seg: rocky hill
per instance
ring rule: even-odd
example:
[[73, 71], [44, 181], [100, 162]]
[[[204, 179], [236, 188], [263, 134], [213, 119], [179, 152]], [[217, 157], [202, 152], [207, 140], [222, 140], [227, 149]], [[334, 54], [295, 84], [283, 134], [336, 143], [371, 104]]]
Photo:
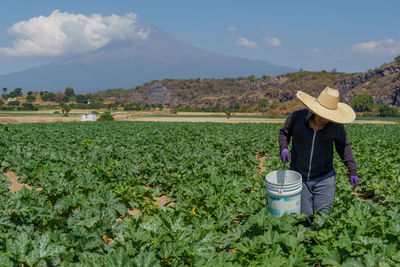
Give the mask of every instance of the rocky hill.
[[400, 107], [400, 63], [393, 62], [384, 65], [379, 68], [362, 73], [355, 73], [351, 74], [321, 71], [321, 72], [302, 71], [280, 75], [275, 77], [264, 76], [260, 79], [253, 76], [247, 77], [216, 79], [197, 79], [179, 80], [167, 79], [159, 81], [153, 81], [131, 89], [125, 90], [120, 89], [103, 91], [95, 94], [94, 97], [110, 102], [136, 102], [141, 104], [156, 105], [161, 104], [165, 107], [176, 108], [199, 108], [228, 107], [234, 105], [242, 107], [246, 110], [255, 110], [261, 106], [269, 106], [276, 103], [294, 102], [296, 91], [301, 90], [314, 96], [318, 95], [321, 90], [327, 86], [341, 90], [341, 101], [349, 102], [357, 95], [361, 93], [369, 93], [373, 95], [378, 106], [384, 104]]

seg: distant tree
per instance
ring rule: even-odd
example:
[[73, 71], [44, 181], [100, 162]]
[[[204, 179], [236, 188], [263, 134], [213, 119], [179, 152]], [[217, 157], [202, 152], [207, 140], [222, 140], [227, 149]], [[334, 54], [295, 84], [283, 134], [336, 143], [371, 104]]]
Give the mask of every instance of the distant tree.
[[255, 75], [251, 75], [247, 78], [252, 82], [254, 82], [255, 78]]
[[331, 72], [334, 73], [338, 72], [337, 71], [336, 67], [335, 69], [334, 67]]
[[59, 103], [61, 103], [63, 101], [64, 95], [63, 93], [59, 92], [58, 91], [55, 95], [55, 101]]
[[56, 94], [51, 92], [47, 92], [48, 91], [44, 92], [40, 92], [41, 97], [43, 101], [56, 101]]
[[270, 108], [272, 109], [276, 109], [279, 105], [279, 102], [278, 101], [274, 101], [271, 106]]
[[26, 97], [26, 101], [31, 102], [35, 101], [36, 98], [35, 95], [31, 94], [28, 94]]
[[32, 95], [34, 93], [32, 91], [28, 91], [27, 94], [28, 95]]
[[394, 58], [394, 62], [399, 63], [400, 63], [400, 55], [399, 55]]
[[65, 96], [70, 97], [75, 96], [75, 93], [73, 88], [69, 87], [67, 87], [64, 92]]
[[4, 101], [0, 99], [0, 106], [3, 106], [4, 105]]
[[114, 118], [110, 112], [104, 112], [98, 119], [98, 121], [114, 121]]
[[117, 107], [118, 106], [114, 103], [109, 103], [108, 105], [108, 109], [111, 110], [115, 110]]
[[7, 96], [6, 94], [7, 98], [14, 98], [18, 96], [18, 95], [15, 91], [11, 91]]
[[235, 103], [234, 102], [232, 106], [231, 104], [231, 109], [234, 111], [239, 111], [241, 106], [240, 103], [236, 102]]
[[396, 117], [398, 114], [398, 112], [396, 108], [391, 107], [387, 105], [384, 105], [379, 107], [379, 116], [384, 117]]
[[258, 104], [258, 110], [261, 112], [265, 112], [267, 110], [269, 103], [267, 99], [261, 99]]
[[15, 90], [14, 88], [14, 92], [18, 95], [16, 96], [21, 96], [22, 94], [22, 89], [20, 88], [16, 88]]
[[38, 110], [37, 106], [36, 108], [32, 103], [23, 103], [22, 106], [23, 106], [23, 110], [27, 110], [31, 111]]
[[62, 100], [62, 102], [66, 102], [65, 103], [69, 102], [70, 98], [66, 95], [65, 94]]
[[84, 95], [77, 95], [76, 98], [76, 102], [79, 103], [87, 104], [88, 100], [88, 97]]
[[6, 94], [8, 89], [9, 88], [4, 87], [3, 90], [3, 94]]
[[67, 103], [64, 107], [65, 110], [67, 114], [71, 111], [71, 106], [68, 104]]
[[66, 114], [70, 113], [68, 112], [71, 111], [71, 106], [69, 104], [61, 103], [60, 104], [62, 111], [63, 114], [65, 112]]
[[351, 105], [355, 111], [360, 112], [364, 112], [371, 111], [375, 106], [375, 104], [374, 99], [372, 95], [367, 93], [364, 93], [357, 96], [352, 100]]
[[8, 106], [19, 106], [20, 102], [18, 101], [10, 101], [9, 103], [8, 101]]

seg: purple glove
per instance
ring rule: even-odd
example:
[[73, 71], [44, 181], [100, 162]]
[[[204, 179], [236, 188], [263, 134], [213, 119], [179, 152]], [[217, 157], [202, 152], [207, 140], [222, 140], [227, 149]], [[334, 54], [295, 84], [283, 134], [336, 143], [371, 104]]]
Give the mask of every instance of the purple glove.
[[286, 163], [290, 161], [290, 156], [289, 152], [287, 148], [283, 148], [285, 149], [282, 149], [280, 156], [282, 162], [285, 163]]
[[359, 180], [358, 176], [354, 175], [351, 175], [350, 178], [350, 184], [353, 185], [353, 189], [357, 187], [358, 185]]

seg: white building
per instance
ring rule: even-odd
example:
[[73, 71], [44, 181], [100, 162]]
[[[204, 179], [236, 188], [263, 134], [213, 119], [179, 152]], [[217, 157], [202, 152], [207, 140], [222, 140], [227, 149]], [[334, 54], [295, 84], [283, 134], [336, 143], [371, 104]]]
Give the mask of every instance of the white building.
[[82, 121], [96, 121], [97, 119], [97, 115], [95, 114], [83, 114], [82, 117]]

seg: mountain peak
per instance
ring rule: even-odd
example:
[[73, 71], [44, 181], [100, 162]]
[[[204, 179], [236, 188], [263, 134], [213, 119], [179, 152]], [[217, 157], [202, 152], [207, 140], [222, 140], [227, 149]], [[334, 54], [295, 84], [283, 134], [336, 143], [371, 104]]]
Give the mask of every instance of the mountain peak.
[[257, 75], [255, 76], [268, 75], [272, 76], [297, 70], [291, 68], [273, 65], [267, 62], [228, 56], [206, 51], [182, 42], [171, 37], [154, 26], [142, 23], [136, 23], [137, 30], [147, 33], [145, 38], [138, 37], [127, 40], [119, 40], [111, 42], [97, 50], [84, 53], [64, 59], [60, 59], [50, 64], [24, 71], [0, 76], [0, 82], [3, 86], [11, 88], [19, 87], [39, 91], [59, 91], [69, 86], [73, 87], [77, 92], [84, 93], [111, 88], [131, 88], [148, 81], [169, 78], [218, 78]]

